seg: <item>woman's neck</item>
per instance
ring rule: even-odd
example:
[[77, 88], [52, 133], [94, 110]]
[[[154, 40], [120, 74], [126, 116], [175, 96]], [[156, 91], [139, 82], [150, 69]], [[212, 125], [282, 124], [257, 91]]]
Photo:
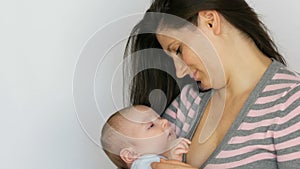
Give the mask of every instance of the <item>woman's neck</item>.
[[254, 88], [261, 78], [269, 66], [271, 64], [272, 60], [261, 52], [257, 47], [253, 41], [248, 39], [243, 38], [239, 37], [236, 41], [234, 46], [236, 49], [233, 48], [233, 54], [231, 57], [230, 62], [227, 62], [228, 64], [232, 64], [227, 67], [227, 82], [226, 89], [228, 97], [238, 97], [246, 93], [250, 93]]

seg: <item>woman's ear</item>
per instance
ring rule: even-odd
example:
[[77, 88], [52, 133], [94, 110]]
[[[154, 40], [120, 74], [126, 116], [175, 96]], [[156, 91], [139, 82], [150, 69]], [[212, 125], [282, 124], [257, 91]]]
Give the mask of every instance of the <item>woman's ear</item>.
[[198, 25], [204, 28], [207, 28], [208, 30], [212, 30], [212, 31], [215, 35], [219, 35], [221, 32], [221, 26], [220, 15], [217, 11], [213, 10], [204, 10], [206, 11], [202, 11], [198, 12]]
[[135, 160], [139, 157], [139, 154], [132, 148], [123, 148], [120, 152], [120, 156], [123, 161], [129, 164], [132, 164], [134, 161]]

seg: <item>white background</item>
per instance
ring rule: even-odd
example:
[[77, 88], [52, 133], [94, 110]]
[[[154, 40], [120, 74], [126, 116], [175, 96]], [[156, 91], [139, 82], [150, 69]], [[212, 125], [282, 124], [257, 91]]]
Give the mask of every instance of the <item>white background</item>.
[[[72, 94], [72, 81], [76, 63], [82, 48], [91, 35], [111, 21], [127, 15], [145, 11], [150, 2], [146, 0], [112, 0], [108, 1], [98, 0], [80, 0], [76, 1], [66, 0], [54, 0], [50, 1], [32, 0], [23, 1], [19, 0], [5, 1], [1, 0], [0, 5], [0, 111], [1, 115], [0, 122], [0, 168], [21, 169], [104, 169], [110, 169], [114, 168], [98, 146], [91, 141], [80, 127], [74, 108]], [[300, 22], [296, 19], [300, 17], [299, 1], [289, 0], [284, 2], [277, 0], [249, 0], [250, 4], [255, 8], [271, 31], [272, 35], [291, 67], [300, 72], [300, 59], [298, 55], [300, 32]], [[122, 57], [121, 54], [115, 57], [115, 63], [120, 63]]]

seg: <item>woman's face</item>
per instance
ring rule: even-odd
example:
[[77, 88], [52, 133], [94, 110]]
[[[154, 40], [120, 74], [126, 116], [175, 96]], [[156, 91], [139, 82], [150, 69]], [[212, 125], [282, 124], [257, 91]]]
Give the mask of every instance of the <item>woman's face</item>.
[[175, 65], [177, 77], [181, 78], [186, 75], [190, 75], [198, 84], [199, 88], [202, 90], [207, 90], [212, 88], [217, 89], [223, 88], [225, 85], [225, 75], [222, 64], [215, 47], [213, 47], [212, 43], [203, 31], [197, 28], [196, 29], [185, 27], [177, 29], [168, 28], [170, 29], [161, 29], [156, 36], [159, 42], [164, 50], [173, 60]]
[[188, 75], [192, 78], [197, 82], [200, 89], [205, 90], [212, 88], [212, 86], [210, 78], [205, 66], [201, 60], [199, 56], [196, 55], [194, 51], [193, 51], [186, 45], [182, 42], [170, 37], [162, 35], [157, 35], [157, 38], [159, 42], [168, 55], [173, 59], [175, 65], [176, 71], [176, 77], [181, 78], [187, 75]]

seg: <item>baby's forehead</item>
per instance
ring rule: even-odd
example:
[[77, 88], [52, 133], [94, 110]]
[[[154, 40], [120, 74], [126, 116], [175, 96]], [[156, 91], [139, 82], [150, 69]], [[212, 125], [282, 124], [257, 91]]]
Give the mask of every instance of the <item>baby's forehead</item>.
[[127, 120], [131, 122], [138, 123], [145, 123], [150, 122], [156, 120], [159, 116], [154, 110], [148, 107], [144, 106], [132, 106], [132, 107], [124, 109], [125, 110], [120, 111], [120, 115]]

